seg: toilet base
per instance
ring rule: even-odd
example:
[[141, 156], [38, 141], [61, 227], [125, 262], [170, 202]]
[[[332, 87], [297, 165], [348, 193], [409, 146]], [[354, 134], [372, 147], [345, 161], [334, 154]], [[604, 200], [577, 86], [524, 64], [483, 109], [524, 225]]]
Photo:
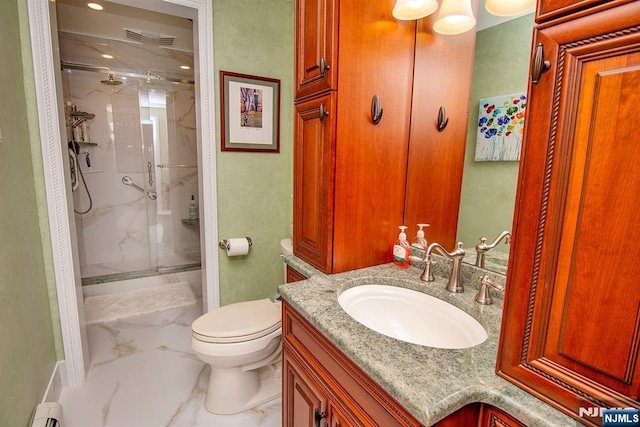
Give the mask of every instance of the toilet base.
[[243, 412], [280, 397], [281, 391], [282, 377], [280, 363], [275, 363], [253, 371], [244, 371], [240, 369], [218, 369], [212, 368], [208, 389], [204, 404], [206, 410], [214, 414], [229, 415]]

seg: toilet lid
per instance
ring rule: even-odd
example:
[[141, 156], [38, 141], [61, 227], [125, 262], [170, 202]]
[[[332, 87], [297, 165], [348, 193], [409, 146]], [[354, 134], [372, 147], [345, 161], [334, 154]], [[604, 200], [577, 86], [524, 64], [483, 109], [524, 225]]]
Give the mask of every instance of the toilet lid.
[[224, 343], [240, 342], [255, 339], [266, 335], [281, 327], [281, 320], [280, 303], [274, 303], [267, 299], [250, 301], [232, 304], [213, 310], [195, 320], [192, 325], [193, 336], [202, 341]]

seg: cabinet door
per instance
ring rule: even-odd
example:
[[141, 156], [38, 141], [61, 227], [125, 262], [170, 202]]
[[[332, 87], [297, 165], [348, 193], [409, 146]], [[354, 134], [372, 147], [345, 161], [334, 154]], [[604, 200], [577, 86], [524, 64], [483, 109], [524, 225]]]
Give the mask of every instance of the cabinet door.
[[517, 420], [506, 413], [500, 410], [489, 405], [484, 404], [482, 411], [482, 418], [479, 427], [527, 427], [521, 423]]
[[296, 104], [296, 114], [294, 142], [294, 219], [293, 247], [295, 255], [327, 274], [331, 272], [333, 232], [333, 206], [335, 139], [335, 92]]
[[538, 7], [536, 10], [536, 22], [540, 23], [541, 22], [546, 21], [565, 15], [571, 14], [607, 3], [611, 4], [628, 2], [630, 0], [577, 0], [546, 0], [538, 2]]
[[[451, 37], [437, 35], [432, 29], [435, 15], [418, 21], [416, 42], [415, 67], [407, 180], [405, 222], [414, 236], [417, 223], [430, 223], [426, 237], [431, 242], [438, 242], [449, 250], [453, 249], [456, 237], [463, 168], [468, 125], [468, 114], [475, 43], [475, 30]], [[448, 123], [442, 132], [438, 130], [438, 118], [440, 107], [444, 108]]]
[[[340, 1], [340, 21], [338, 86], [335, 213], [333, 273], [390, 262], [389, 247], [397, 238], [403, 219], [413, 68], [415, 21], [398, 21], [391, 16], [393, 2], [361, 0]], [[375, 95], [379, 96], [382, 113], [380, 121], [376, 124], [372, 120], [372, 101]]]
[[287, 272], [286, 283], [290, 283], [305, 280], [308, 278], [306, 277], [294, 269], [289, 266], [288, 265], [286, 270]]
[[535, 45], [541, 44], [552, 68], [531, 88], [516, 205], [512, 263], [509, 269], [498, 364], [499, 373], [588, 425], [599, 425], [600, 419], [587, 417], [601, 407], [639, 407], [640, 381], [638, 358], [640, 347], [640, 262], [640, 229], [637, 218], [640, 194], [640, 129], [637, 124], [637, 111], [640, 100], [640, 1], [535, 31]]
[[336, 56], [334, 52], [334, 43], [337, 37], [336, 33], [337, 29], [335, 22], [335, 0], [297, 0], [296, 5], [296, 89], [295, 98], [299, 99], [317, 93], [335, 88], [336, 62]]
[[285, 351], [283, 354], [283, 386], [284, 394], [283, 417], [283, 426], [288, 427], [317, 427], [326, 425], [326, 416], [328, 405], [327, 397], [322, 391], [321, 386], [311, 379], [311, 376], [305, 372], [303, 367], [295, 359], [290, 353]]

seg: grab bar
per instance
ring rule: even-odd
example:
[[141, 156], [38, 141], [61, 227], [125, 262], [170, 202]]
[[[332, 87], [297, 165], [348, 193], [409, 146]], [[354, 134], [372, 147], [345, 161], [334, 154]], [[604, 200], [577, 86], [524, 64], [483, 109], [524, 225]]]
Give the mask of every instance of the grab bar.
[[157, 193], [154, 191], [147, 191], [133, 182], [130, 176], [124, 176], [122, 179], [122, 183], [128, 186], [130, 186], [134, 188], [143, 193], [146, 193], [147, 197], [152, 200], [156, 200], [157, 198]]
[[159, 168], [197, 168], [197, 165], [185, 164], [157, 164], [156, 166]]
[[142, 192], [143, 193], [145, 193], [145, 189], [144, 189], [136, 184], [132, 181], [131, 177], [127, 176], [124, 176], [122, 179], [122, 183], [126, 185], [130, 186]]

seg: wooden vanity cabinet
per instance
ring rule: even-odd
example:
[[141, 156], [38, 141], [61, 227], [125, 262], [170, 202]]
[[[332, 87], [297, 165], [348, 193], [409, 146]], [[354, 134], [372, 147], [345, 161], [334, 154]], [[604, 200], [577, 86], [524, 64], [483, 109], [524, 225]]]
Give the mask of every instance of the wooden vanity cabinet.
[[640, 347], [640, 262], [640, 228], [636, 217], [640, 199], [640, 132], [636, 114], [640, 99], [640, 2], [611, 2], [608, 8], [598, 7], [590, 15], [582, 12], [537, 26], [534, 31], [534, 50], [542, 50], [551, 67], [534, 86], [530, 82], [525, 134], [517, 194], [510, 265], [508, 272], [497, 371], [502, 376], [587, 425], [600, 425], [601, 418], [585, 416], [585, 410], [604, 407], [639, 407], [640, 381], [638, 358]]
[[[526, 426], [505, 412], [499, 409], [483, 403], [480, 418], [478, 425], [480, 427], [526, 427]], [[459, 425], [465, 425], [464, 423]]]
[[[390, 261], [389, 247], [399, 232], [396, 227], [403, 223], [415, 35], [415, 21], [397, 21], [392, 16], [392, 5], [388, 1], [352, 0], [339, 2], [335, 1], [298, 0], [296, 4], [297, 35], [296, 70], [298, 84], [294, 141], [294, 221], [293, 248], [297, 256], [325, 273], [335, 273], [383, 263]], [[331, 39], [324, 46], [332, 46], [334, 61], [330, 65], [326, 84], [303, 86], [307, 69], [315, 69], [313, 52], [323, 50], [318, 39]], [[374, 96], [379, 97], [382, 116], [377, 124], [373, 121], [372, 106]], [[301, 39], [311, 32], [311, 41]]]
[[291, 283], [299, 281], [305, 280], [308, 278], [296, 270], [289, 266], [287, 266], [286, 271], [286, 283]]
[[[283, 300], [283, 427], [317, 427], [379, 426], [383, 427], [406, 426], [418, 426], [422, 425], [396, 402], [348, 358], [291, 307], [287, 302]], [[316, 424], [316, 418], [323, 419]]]

